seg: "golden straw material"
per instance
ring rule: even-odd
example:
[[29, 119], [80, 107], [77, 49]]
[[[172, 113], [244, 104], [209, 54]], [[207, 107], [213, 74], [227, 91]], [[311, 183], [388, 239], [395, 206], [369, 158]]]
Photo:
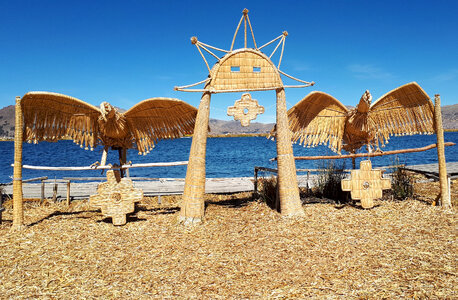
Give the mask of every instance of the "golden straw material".
[[107, 102], [103, 102], [99, 108], [72, 97], [60, 94], [45, 92], [29, 92], [22, 98], [23, 104], [25, 131], [24, 140], [36, 142], [41, 141], [56, 141], [67, 136], [71, 137], [74, 142], [84, 147], [93, 149], [96, 145], [101, 144], [106, 147], [129, 148], [137, 148], [140, 154], [146, 154], [152, 149], [158, 140], [181, 137], [192, 133], [197, 112], [195, 108], [178, 99], [166, 98], [153, 98], [142, 101], [124, 113], [120, 113]]
[[[369, 145], [377, 147], [382, 146], [387, 143], [391, 135], [420, 134], [429, 134], [434, 133], [433, 106], [428, 96], [417, 83], [412, 82], [389, 92], [376, 101], [372, 106], [370, 105], [372, 97], [368, 91], [364, 93], [357, 107], [353, 110], [349, 110], [335, 98], [323, 92], [313, 92], [308, 95], [288, 111], [290, 126], [293, 142], [313, 147], [322, 144], [327, 145], [334, 151], [339, 153], [343, 149], [354, 154], [362, 145]], [[274, 135], [274, 129], [270, 135]]]
[[191, 224], [201, 222], [204, 215], [205, 172], [206, 145], [208, 132], [211, 94], [207, 92], [202, 95], [196, 119], [190, 152], [189, 159], [185, 181], [184, 193], [183, 194], [181, 208], [179, 215], [179, 221], [185, 224]]
[[351, 170], [351, 179], [343, 179], [341, 182], [342, 191], [351, 191], [351, 198], [354, 200], [360, 200], [363, 208], [372, 208], [374, 205], [373, 199], [382, 198], [382, 189], [391, 189], [391, 182], [389, 178], [382, 178], [382, 172], [378, 169], [372, 169], [371, 160], [365, 160], [360, 162], [360, 170]]
[[[306, 220], [285, 220], [262, 201], [245, 201], [251, 198], [251, 192], [226, 195], [208, 194], [208, 216], [204, 225], [188, 230], [174, 224], [175, 215], [169, 213], [178, 210], [179, 196], [162, 196], [160, 205], [156, 197], [144, 197], [136, 214], [137, 220], [121, 228], [103, 223], [100, 213], [90, 209], [87, 201], [73, 201], [69, 209], [63, 201], [40, 206], [32, 202], [25, 202], [25, 222], [32, 225], [21, 235], [8, 233], [11, 217], [9, 200], [5, 204], [4, 222], [0, 227], [1, 299], [65, 299], [72, 298], [95, 299], [284, 299], [400, 299], [416, 297], [420, 299], [455, 299], [457, 292], [457, 210], [443, 211], [420, 200], [390, 201], [376, 201], [376, 209], [367, 211], [347, 205], [336, 208], [336, 204], [322, 199], [310, 198], [305, 210]], [[421, 181], [427, 194], [419, 194], [415, 185], [416, 197], [432, 202], [439, 193], [439, 182]], [[458, 200], [458, 178], [452, 184], [454, 198]]]
[[277, 163], [278, 167], [278, 191], [280, 202], [280, 210], [282, 215], [287, 216], [304, 216], [304, 212], [300, 198], [299, 193], [295, 163], [288, 124], [287, 111], [286, 107], [285, 92], [283, 88], [276, 91], [277, 100], [276, 103], [277, 108], [276, 112], [277, 124], [277, 155], [278, 159]]
[[23, 126], [22, 101], [20, 97], [16, 97], [15, 116], [15, 128], [14, 151], [14, 161], [13, 184], [13, 224], [11, 230], [20, 230], [23, 226], [24, 219], [23, 208], [23, 202], [22, 179], [22, 150]]
[[227, 112], [227, 116], [233, 116], [235, 120], [240, 120], [242, 126], [249, 126], [251, 120], [256, 119], [257, 115], [264, 113], [264, 107], [259, 105], [257, 100], [253, 99], [249, 93], [244, 93], [240, 99], [235, 102], [234, 106], [228, 107]]
[[450, 191], [449, 191], [447, 175], [445, 155], [444, 148], [444, 135], [443, 131], [441, 111], [440, 100], [440, 95], [435, 95], [435, 111], [434, 115], [435, 119], [437, 140], [437, 147], [439, 170], [439, 175], [441, 195], [441, 203], [444, 207], [448, 208], [452, 207], [450, 196]]
[[89, 200], [90, 206], [101, 209], [103, 215], [112, 218], [113, 225], [126, 225], [126, 215], [135, 211], [135, 202], [140, 202], [143, 198], [143, 191], [140, 189], [134, 188], [132, 180], [128, 178], [120, 178], [120, 172], [117, 170], [107, 170], [107, 182], [101, 183], [98, 186], [96, 195], [91, 195]]

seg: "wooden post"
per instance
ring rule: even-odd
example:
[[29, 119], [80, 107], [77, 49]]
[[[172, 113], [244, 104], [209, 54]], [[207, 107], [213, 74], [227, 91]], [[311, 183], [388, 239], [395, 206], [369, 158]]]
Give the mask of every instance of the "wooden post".
[[3, 205], [2, 207], [3, 203], [3, 192], [1, 186], [0, 188], [0, 226], [2, 223], [2, 213], [4, 210]]
[[280, 205], [281, 214], [284, 216], [304, 216], [305, 214], [302, 208], [299, 193], [295, 163], [292, 146], [286, 105], [285, 92], [283, 88], [276, 90], [277, 98], [277, 107], [276, 111], [277, 125], [277, 131], [276, 135], [277, 151], [278, 177], [277, 183], [279, 191]]
[[18, 230], [22, 229], [24, 221], [23, 214], [23, 202], [22, 179], [22, 155], [23, 133], [23, 117], [21, 101], [21, 97], [16, 97], [15, 120], [14, 159], [13, 186], [13, 224], [11, 228], [12, 231]]
[[70, 180], [68, 180], [67, 183], [67, 193], [66, 197], [67, 195], [66, 201], [67, 207], [70, 206]]
[[100, 164], [101, 166], [105, 166], [106, 164], [107, 159], [108, 147], [104, 147], [101, 159], [101, 163]]
[[182, 198], [182, 203], [180, 212], [178, 217], [178, 221], [184, 224], [189, 225], [196, 223], [201, 222], [204, 215], [204, 199], [206, 174], [205, 163], [207, 135], [208, 135], [208, 129], [211, 95], [209, 92], [205, 92], [202, 96], [197, 114], [190, 153], [185, 182], [184, 192]]
[[451, 207], [451, 203], [449, 195], [447, 175], [446, 166], [445, 154], [444, 149], [444, 135], [443, 131], [441, 111], [440, 100], [440, 95], [436, 93], [435, 98], [435, 118], [437, 141], [437, 148], [439, 169], [439, 173], [441, 196], [441, 205], [445, 207], [450, 208]]
[[53, 192], [52, 201], [55, 202], [57, 201], [58, 183], [57, 185], [56, 178], [53, 186]]
[[310, 170], [307, 170], [307, 182], [306, 187], [307, 195], [309, 194], [310, 190], [309, 182], [310, 176]]
[[[122, 161], [123, 161], [121, 165], [121, 166], [126, 164], [127, 162], [127, 148], [122, 148]], [[125, 174], [127, 178], [130, 178], [130, 172], [128, 168], [124, 170]]]
[[43, 204], [45, 195], [45, 182], [43, 178], [41, 181], [41, 192], [40, 205]]
[[253, 197], [256, 197], [258, 193], [258, 170], [256, 166], [254, 169], [254, 183], [253, 181], [254, 188]]

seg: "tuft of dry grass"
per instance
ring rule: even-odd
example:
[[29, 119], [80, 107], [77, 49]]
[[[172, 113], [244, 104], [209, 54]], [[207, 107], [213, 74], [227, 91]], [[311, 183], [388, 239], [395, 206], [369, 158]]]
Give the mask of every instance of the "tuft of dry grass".
[[[26, 230], [11, 234], [11, 203], [7, 202], [3, 223], [0, 227], [0, 294], [2, 298], [207, 298], [300, 298], [309, 297], [324, 298], [457, 298], [457, 222], [456, 209], [448, 210], [430, 205], [427, 194], [422, 200], [392, 201], [377, 201], [374, 209], [364, 210], [354, 206], [317, 203], [304, 205], [305, 218], [284, 218], [265, 204], [251, 199], [251, 192], [232, 195], [207, 195], [206, 222], [194, 227], [184, 227], [175, 223], [179, 197], [162, 197], [162, 204], [158, 206], [156, 197], [143, 199], [134, 215], [130, 216], [125, 226], [115, 227], [98, 212], [90, 209], [86, 201], [74, 201], [68, 209], [64, 203], [47, 203], [27, 202], [25, 213]], [[416, 191], [425, 188], [432, 194], [436, 186], [429, 182], [416, 187]], [[458, 184], [456, 180], [453, 184], [455, 198]]]

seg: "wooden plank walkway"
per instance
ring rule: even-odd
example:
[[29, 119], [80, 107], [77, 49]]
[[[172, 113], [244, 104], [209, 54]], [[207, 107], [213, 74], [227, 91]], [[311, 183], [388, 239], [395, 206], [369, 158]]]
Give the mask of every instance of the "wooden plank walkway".
[[[205, 192], [218, 194], [244, 192], [251, 192], [254, 190], [253, 177], [238, 177], [234, 178], [207, 178]], [[178, 178], [167, 178], [151, 181], [136, 181], [134, 177], [134, 187], [143, 189], [144, 195], [149, 196], [165, 195], [182, 194], [184, 190], [184, 179]], [[87, 198], [91, 195], [96, 194], [98, 184], [104, 181], [78, 182], [71, 181], [70, 194], [71, 198]], [[23, 183], [23, 198], [41, 198], [41, 183]], [[67, 194], [67, 182], [57, 182], [57, 197], [65, 199]], [[52, 198], [54, 184], [53, 180], [46, 181], [44, 194], [45, 198]], [[306, 187], [308, 182], [305, 174], [298, 176], [298, 183], [300, 187]], [[4, 194], [12, 194], [12, 185], [4, 186]], [[313, 186], [314, 178], [312, 174], [309, 179], [309, 186]]]
[[[404, 169], [411, 171], [412, 171], [423, 174], [428, 177], [431, 177], [436, 179], [439, 178], [438, 164], [436, 163], [434, 164], [424, 164], [405, 166]], [[458, 178], [458, 162], [448, 162], [447, 164], [446, 162], [446, 166], [448, 177], [449, 175], [451, 179]]]

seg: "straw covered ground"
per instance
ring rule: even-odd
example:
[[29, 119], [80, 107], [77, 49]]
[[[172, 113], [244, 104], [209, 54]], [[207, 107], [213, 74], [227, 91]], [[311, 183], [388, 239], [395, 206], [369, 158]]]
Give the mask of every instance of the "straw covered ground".
[[[64, 203], [48, 203], [41, 206], [36, 202], [27, 202], [25, 211], [26, 229], [18, 233], [11, 233], [11, 202], [6, 203], [7, 210], [0, 226], [0, 298], [173, 298], [202, 298], [207, 299], [230, 298], [300, 298], [310, 296], [318, 298], [392, 298], [407, 297], [430, 298], [457, 298], [457, 228], [456, 209], [448, 210], [430, 204], [438, 194], [438, 183], [427, 182], [416, 186], [416, 191], [424, 191], [419, 200], [393, 201], [377, 201], [374, 209], [364, 210], [352, 205], [338, 205], [309, 198], [304, 206], [306, 217], [302, 219], [284, 219], [263, 202], [251, 200], [251, 193], [232, 195], [207, 195], [208, 202], [205, 223], [188, 229], [175, 223], [178, 206], [177, 197], [163, 197], [162, 205], [158, 205], [155, 198], [145, 198], [138, 206], [138, 212], [129, 218], [127, 226], [115, 227], [98, 212], [90, 209], [86, 201], [74, 201], [68, 209]], [[458, 185], [457, 180], [453, 184], [453, 199], [457, 199]]]

